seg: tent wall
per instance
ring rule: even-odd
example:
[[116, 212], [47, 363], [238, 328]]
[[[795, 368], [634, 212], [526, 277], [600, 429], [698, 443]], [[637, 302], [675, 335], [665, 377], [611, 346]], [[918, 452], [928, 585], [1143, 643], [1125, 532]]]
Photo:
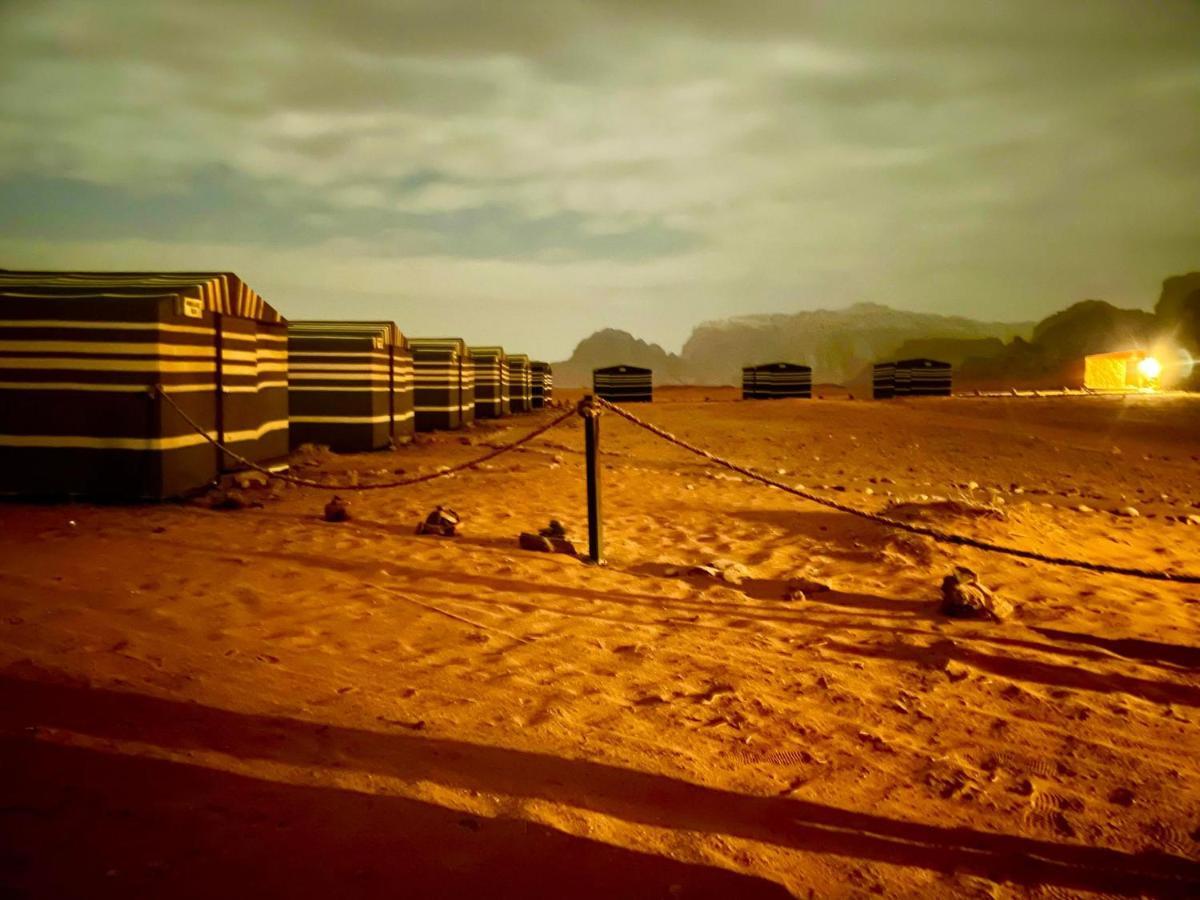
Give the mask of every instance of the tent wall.
[[952, 392], [952, 368], [949, 363], [922, 358], [903, 360], [893, 363], [878, 363], [873, 366], [873, 398], [878, 399], [903, 396], [950, 396]]
[[652, 402], [652, 370], [633, 366], [613, 366], [595, 369], [593, 373], [593, 391], [599, 397], [616, 403], [633, 402]]
[[1143, 379], [1137, 367], [1146, 354], [1140, 351], [1094, 354], [1085, 357], [1084, 380], [1085, 387], [1096, 390], [1105, 390], [1126, 391], [1143, 387]]
[[367, 451], [387, 447], [391, 440], [411, 433], [411, 358], [394, 323], [384, 322], [304, 322], [289, 323], [289, 404], [291, 444], [319, 443], [343, 452]]
[[510, 406], [512, 413], [529, 412], [532, 408], [532, 377], [531, 364], [528, 356], [521, 354], [510, 354], [507, 358], [509, 373]]
[[754, 366], [742, 367], [742, 400], [758, 399], [757, 390], [757, 385], [756, 370]]
[[469, 351], [474, 371], [475, 414], [477, 418], [496, 418], [506, 416], [510, 414], [509, 376], [505, 353], [502, 347], [489, 346], [485, 347], [470, 347]]
[[810, 367], [796, 364], [784, 363], [773, 363], [743, 368], [743, 399], [811, 398], [812, 388], [812, 376]]
[[424, 338], [409, 340], [414, 366], [414, 395], [416, 430], [456, 429], [473, 423], [475, 415], [474, 370], [465, 342], [456, 338]]
[[[285, 324], [275, 311], [228, 273], [190, 274], [0, 272], [0, 493], [36, 495], [80, 495], [121, 499], [163, 499], [205, 486], [224, 470], [235, 467], [153, 391], [157, 384], [212, 437], [253, 461], [263, 463], [285, 455], [287, 448]], [[262, 318], [242, 318], [245, 311]]]
[[952, 392], [952, 366], [945, 362], [923, 358], [898, 361], [896, 365], [896, 394], [914, 396], [950, 396]]
[[531, 377], [531, 405], [534, 410], [544, 408], [548, 400], [552, 398], [553, 391], [552, 368], [547, 362], [535, 361], [530, 363]]
[[895, 363], [875, 363], [872, 369], [872, 390], [874, 399], [888, 399], [894, 396], [895, 386]]

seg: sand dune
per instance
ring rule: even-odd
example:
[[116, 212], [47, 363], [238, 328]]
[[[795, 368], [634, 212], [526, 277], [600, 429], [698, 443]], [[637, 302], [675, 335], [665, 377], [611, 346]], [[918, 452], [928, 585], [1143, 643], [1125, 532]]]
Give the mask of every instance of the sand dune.
[[[0, 523], [0, 885], [19, 896], [239, 896], [950, 897], [1189, 896], [1200, 892], [1200, 587], [1099, 576], [940, 546], [784, 496], [692, 458], [611, 416], [603, 417], [607, 567], [517, 549], [516, 535], [558, 518], [585, 544], [581, 425], [575, 420], [481, 470], [401, 490], [351, 494], [351, 522], [321, 522], [322, 490], [251, 488], [261, 507], [222, 512], [196, 504], [131, 507], [3, 504]], [[1176, 519], [1200, 513], [1200, 401], [1181, 397], [732, 402], [732, 389], [663, 390], [645, 418], [772, 475], [874, 510], [898, 501], [946, 526], [994, 540], [1115, 563], [1200, 572], [1200, 527]], [[534, 426], [549, 411], [379, 454], [308, 457], [305, 477], [368, 482], [465, 460]], [[1017, 610], [1004, 624], [950, 621], [937, 614], [938, 584], [956, 562], [970, 566]], [[439, 502], [463, 515], [459, 538], [416, 537], [415, 524]], [[740, 585], [686, 573], [693, 564], [733, 560], [749, 570]], [[999, 516], [954, 516], [935, 504], [944, 497], [1001, 511]], [[798, 574], [830, 587], [787, 603], [784, 588]]]

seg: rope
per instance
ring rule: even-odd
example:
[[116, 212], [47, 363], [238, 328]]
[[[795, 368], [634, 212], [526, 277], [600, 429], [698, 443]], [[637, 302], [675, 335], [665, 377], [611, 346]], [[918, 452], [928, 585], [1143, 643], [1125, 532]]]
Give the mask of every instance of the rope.
[[1029, 550], [997, 544], [981, 539], [896, 520], [847, 505], [780, 482], [691, 444], [672, 434], [640, 418], [619, 406], [596, 396], [594, 402], [639, 427], [683, 449], [751, 479], [828, 508], [886, 526], [933, 539], [938, 542], [968, 547], [988, 552], [1003, 554], [1047, 564], [1076, 568], [1103, 574], [1117, 574], [1152, 580], [1200, 585], [1200, 575], [1188, 573], [1171, 573], [1163, 571], [1112, 565], [1049, 555]]
[[301, 486], [343, 492], [388, 489], [412, 485], [445, 477], [477, 466], [527, 443], [552, 429], [576, 414], [575, 408], [570, 408], [546, 424], [510, 443], [502, 445], [475, 459], [431, 473], [395, 481], [362, 485], [333, 485], [272, 471], [244, 457], [213, 437], [181, 408], [161, 385], [154, 385], [154, 392], [161, 397], [179, 414], [181, 418], [208, 442], [228, 455], [241, 465], [270, 477]]

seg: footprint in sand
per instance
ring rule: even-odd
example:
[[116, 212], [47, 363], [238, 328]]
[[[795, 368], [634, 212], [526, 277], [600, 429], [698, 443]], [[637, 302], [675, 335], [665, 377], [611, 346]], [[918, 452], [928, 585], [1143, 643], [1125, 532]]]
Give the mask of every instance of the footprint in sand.
[[1065, 837], [1075, 837], [1077, 833], [1075, 828], [1067, 817], [1066, 812], [1081, 812], [1084, 808], [1083, 800], [1056, 792], [1035, 790], [1031, 800], [1031, 807], [1025, 816], [1026, 823], [1031, 827], [1044, 829]]

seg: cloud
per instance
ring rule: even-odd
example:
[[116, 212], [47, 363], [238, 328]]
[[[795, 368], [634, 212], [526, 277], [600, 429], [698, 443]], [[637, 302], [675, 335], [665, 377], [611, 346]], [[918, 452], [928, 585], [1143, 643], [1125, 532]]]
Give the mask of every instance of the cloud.
[[1052, 4], [1032, 0], [841, 3], [630, 0], [457, 0], [318, 2], [95, 3], [88, 0], [8, 0], [0, 33], [0, 224], [7, 261], [35, 256], [45, 265], [79, 266], [98, 246], [142, 266], [217, 252], [277, 290], [277, 305], [307, 308], [340, 282], [339, 301], [386, 315], [376, 284], [419, 286], [437, 331], [508, 327], [505, 306], [539, 298], [554, 310], [539, 319], [543, 356], [564, 356], [588, 326], [626, 323], [648, 338], [676, 348], [699, 317], [839, 305], [864, 299], [921, 309], [1015, 319], [1039, 316], [1087, 294], [1148, 307], [1163, 276], [1198, 265], [1200, 159], [1200, 7], [1191, 2]]

